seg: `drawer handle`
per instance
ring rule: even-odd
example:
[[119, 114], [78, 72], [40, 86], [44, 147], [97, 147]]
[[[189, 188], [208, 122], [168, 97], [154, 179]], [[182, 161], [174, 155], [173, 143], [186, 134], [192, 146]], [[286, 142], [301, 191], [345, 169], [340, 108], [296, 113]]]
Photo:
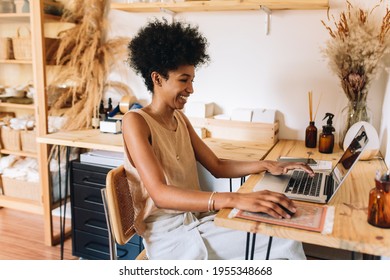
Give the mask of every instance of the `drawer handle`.
[[102, 187], [102, 183], [100, 183], [94, 182], [89, 180], [89, 177], [86, 177], [82, 179], [83, 183], [86, 183], [100, 187]]
[[102, 254], [108, 255], [107, 253], [108, 245], [98, 243], [91, 241], [93, 242], [90, 242], [85, 245], [85, 249], [93, 252], [104, 253]]
[[[109, 256], [108, 251], [109, 247], [110, 246], [101, 244], [94, 242], [90, 242], [85, 245], [85, 249], [88, 251], [92, 251], [92, 252], [104, 254]], [[117, 252], [118, 258], [124, 258], [127, 254], [128, 256], [128, 250], [125, 250], [119, 247], [118, 249], [117, 247]]]
[[94, 219], [90, 219], [85, 222], [85, 224], [88, 228], [89, 227], [96, 229], [107, 230], [107, 226], [104, 222]]
[[84, 198], [84, 202], [90, 203], [92, 204], [101, 205], [102, 203], [102, 199], [100, 197], [92, 196], [88, 196]]

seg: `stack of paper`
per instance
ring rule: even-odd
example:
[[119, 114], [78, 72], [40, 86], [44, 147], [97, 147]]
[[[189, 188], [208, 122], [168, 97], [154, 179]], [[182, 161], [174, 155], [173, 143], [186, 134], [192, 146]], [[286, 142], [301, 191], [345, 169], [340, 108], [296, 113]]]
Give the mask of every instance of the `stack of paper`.
[[99, 150], [92, 150], [92, 151], [85, 153], [81, 154], [80, 157], [80, 162], [84, 163], [102, 165], [108, 166], [117, 167], [123, 164], [124, 164], [124, 153], [122, 152], [115, 152]]

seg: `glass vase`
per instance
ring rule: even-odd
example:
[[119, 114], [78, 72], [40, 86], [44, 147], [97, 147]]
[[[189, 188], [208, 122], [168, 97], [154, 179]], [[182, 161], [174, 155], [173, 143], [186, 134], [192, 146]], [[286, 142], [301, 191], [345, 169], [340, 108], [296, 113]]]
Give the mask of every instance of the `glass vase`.
[[342, 150], [343, 146], [344, 139], [350, 127], [354, 124], [358, 122], [363, 121], [371, 123], [372, 112], [367, 106], [367, 101], [361, 101], [357, 102], [355, 101], [350, 101], [347, 106], [343, 108], [340, 115], [339, 130], [339, 145]]

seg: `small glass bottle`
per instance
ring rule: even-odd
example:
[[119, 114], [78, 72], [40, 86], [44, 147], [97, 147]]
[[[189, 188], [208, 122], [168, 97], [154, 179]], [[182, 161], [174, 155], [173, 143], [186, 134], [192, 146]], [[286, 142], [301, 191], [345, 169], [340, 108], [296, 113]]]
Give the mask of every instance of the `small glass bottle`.
[[110, 98], [108, 98], [108, 104], [107, 113], [110, 113], [113, 109], [112, 103], [112, 99]]
[[368, 223], [374, 226], [384, 228], [390, 228], [390, 187], [389, 172], [383, 176], [379, 179], [375, 179], [375, 183], [376, 187], [370, 190], [369, 197], [368, 216], [368, 220], [367, 218]]
[[314, 121], [310, 121], [309, 124], [310, 125], [306, 128], [305, 135], [305, 146], [309, 148], [314, 148], [316, 147], [317, 139], [317, 129]]
[[327, 117], [328, 118], [327, 123], [327, 125], [323, 126], [323, 130], [319, 137], [319, 152], [321, 153], [325, 153], [329, 154], [333, 152], [334, 144], [334, 136], [333, 132], [335, 131], [334, 127], [332, 125], [332, 120], [334, 116], [334, 115], [330, 113], [326, 113], [325, 117], [323, 119], [324, 121]]
[[92, 128], [96, 129], [100, 127], [100, 117], [98, 113], [99, 109], [97, 106], [95, 114], [97, 115], [93, 117], [92, 118], [91, 122]]
[[99, 115], [100, 121], [105, 121], [106, 119], [106, 109], [105, 111], [103, 100], [101, 100], [99, 108]]

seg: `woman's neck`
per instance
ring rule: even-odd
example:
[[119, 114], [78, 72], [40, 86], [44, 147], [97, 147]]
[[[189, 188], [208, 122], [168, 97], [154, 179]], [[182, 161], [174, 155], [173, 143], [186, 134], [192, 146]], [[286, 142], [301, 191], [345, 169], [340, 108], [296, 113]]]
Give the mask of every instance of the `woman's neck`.
[[170, 130], [176, 130], [177, 126], [177, 122], [174, 116], [174, 110], [173, 109], [160, 106], [158, 106], [155, 104], [151, 103], [151, 104], [145, 107], [144, 110], [163, 126]]

